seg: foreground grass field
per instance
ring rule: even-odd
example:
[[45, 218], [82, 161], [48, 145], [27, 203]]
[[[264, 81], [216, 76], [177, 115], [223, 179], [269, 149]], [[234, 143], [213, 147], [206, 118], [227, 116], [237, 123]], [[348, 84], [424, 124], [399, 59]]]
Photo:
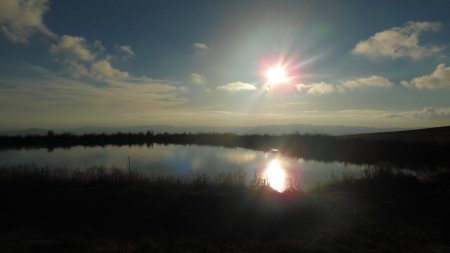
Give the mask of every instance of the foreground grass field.
[[212, 179], [201, 176], [192, 178], [146, 177], [137, 172], [103, 168], [93, 168], [85, 171], [51, 170], [29, 166], [0, 168], [0, 252], [450, 252], [450, 215], [450, 174], [445, 170], [431, 172], [419, 178], [398, 173], [388, 168], [369, 168], [359, 175], [349, 175], [319, 186], [305, 193], [298, 189], [291, 189], [284, 193], [274, 192], [258, 179], [252, 185], [245, 185], [242, 174], [236, 173]]

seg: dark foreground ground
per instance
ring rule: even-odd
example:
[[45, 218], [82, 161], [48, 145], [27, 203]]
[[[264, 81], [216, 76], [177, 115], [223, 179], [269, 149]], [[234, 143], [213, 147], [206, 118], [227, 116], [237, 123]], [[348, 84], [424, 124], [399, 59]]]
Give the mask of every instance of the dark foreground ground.
[[130, 174], [122, 171], [98, 168], [74, 173], [64, 170], [48, 170], [29, 167], [14, 168], [0, 168], [0, 252], [7, 252], [450, 252], [450, 174], [443, 170], [432, 172], [421, 178], [397, 174], [388, 169], [369, 169], [362, 175], [350, 175], [325, 185], [321, 185], [306, 194], [295, 188], [282, 194], [271, 191], [261, 181], [249, 186], [243, 186], [242, 175], [232, 174], [210, 180], [204, 177], [186, 179], [164, 178], [147, 178], [135, 172]]

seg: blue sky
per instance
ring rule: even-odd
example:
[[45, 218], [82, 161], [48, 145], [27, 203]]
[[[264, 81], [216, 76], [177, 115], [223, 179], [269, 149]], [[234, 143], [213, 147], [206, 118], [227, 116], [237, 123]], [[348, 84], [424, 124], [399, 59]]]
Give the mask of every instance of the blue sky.
[[[447, 13], [450, 8], [448, 1], [215, 1], [159, 1], [117, 0], [86, 1], [0, 0], [0, 129], [25, 128], [29, 127], [68, 128], [83, 126], [123, 126], [161, 124], [178, 125], [239, 126], [273, 124], [304, 124], [388, 127], [424, 127], [450, 125], [450, 18]], [[269, 83], [266, 71], [275, 66], [281, 66], [287, 75], [281, 83]]]

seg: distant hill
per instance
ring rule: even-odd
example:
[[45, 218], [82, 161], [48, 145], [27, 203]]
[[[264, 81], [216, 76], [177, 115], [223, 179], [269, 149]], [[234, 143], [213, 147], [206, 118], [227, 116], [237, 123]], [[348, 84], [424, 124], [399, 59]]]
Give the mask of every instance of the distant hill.
[[[269, 134], [274, 135], [295, 133], [297, 132], [303, 134], [307, 133], [312, 134], [344, 135], [368, 133], [372, 133], [392, 131], [405, 130], [400, 128], [377, 128], [365, 127], [343, 126], [335, 126], [331, 125], [327, 126], [322, 126], [303, 124], [293, 124], [289, 125], [267, 125], [251, 127], [215, 127], [193, 126], [174, 126], [160, 125], [138, 126], [118, 128], [110, 127], [84, 127], [60, 131], [56, 130], [55, 133], [70, 132], [75, 134], [94, 133], [104, 133], [129, 132], [133, 133], [151, 131], [158, 133], [197, 133], [201, 132], [206, 133], [224, 133], [247, 134]], [[34, 128], [30, 129], [7, 131], [0, 132], [0, 135], [42, 135], [47, 134], [48, 130], [46, 129], [41, 129]]]
[[47, 129], [33, 128], [28, 128], [30, 129], [15, 130], [5, 131], [1, 131], [0, 134], [2, 136], [9, 136], [26, 135], [45, 135], [49, 132], [48, 131]]
[[444, 127], [427, 128], [423, 129], [409, 130], [387, 132], [375, 133], [361, 134], [347, 135], [342, 137], [378, 141], [385, 141], [415, 143], [440, 144], [450, 144], [450, 126], [442, 126]]
[[139, 126], [123, 128], [86, 127], [74, 129], [74, 132], [79, 133], [111, 133], [120, 131], [125, 132], [139, 132], [152, 131], [156, 133], [184, 133], [182, 132], [191, 133], [205, 132], [208, 133], [214, 132], [219, 133], [225, 133], [229, 132], [239, 134], [286, 134], [298, 132], [301, 133], [338, 135], [349, 134], [368, 133], [399, 130], [405, 130], [403, 129], [359, 127], [343, 126], [321, 126], [301, 124], [297, 124], [295, 125], [267, 125], [251, 127], [215, 127], [193, 126], [180, 126], [182, 127], [161, 125], [149, 126]]

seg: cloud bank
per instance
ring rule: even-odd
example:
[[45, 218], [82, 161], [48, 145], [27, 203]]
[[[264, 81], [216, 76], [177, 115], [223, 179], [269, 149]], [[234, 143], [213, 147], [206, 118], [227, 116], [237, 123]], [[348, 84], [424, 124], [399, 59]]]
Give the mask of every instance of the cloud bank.
[[430, 119], [434, 120], [445, 119], [445, 120], [450, 119], [450, 108], [439, 108], [427, 107], [422, 110], [396, 113], [389, 114], [388, 117], [393, 118], [417, 119]]
[[[159, 81], [141, 78], [141, 79], [131, 78], [121, 81], [114, 82], [113, 85], [101, 86], [92, 85], [88, 82], [69, 78], [36, 66], [19, 66], [27, 69], [29, 76], [17, 76], [12, 78], [0, 77], [0, 100], [9, 106], [0, 107], [0, 112], [8, 121], [23, 122], [31, 122], [38, 125], [46, 121], [55, 124], [64, 124], [68, 125], [93, 123], [106, 124], [131, 121], [136, 122], [146, 116], [154, 118], [160, 114], [162, 118], [168, 110], [172, 110], [173, 106], [181, 104], [186, 101], [177, 97], [175, 88], [165, 81]], [[7, 87], [10, 83], [14, 83], [14, 88]], [[100, 64], [97, 68], [105, 67]], [[98, 70], [104, 74], [109, 73]]]

